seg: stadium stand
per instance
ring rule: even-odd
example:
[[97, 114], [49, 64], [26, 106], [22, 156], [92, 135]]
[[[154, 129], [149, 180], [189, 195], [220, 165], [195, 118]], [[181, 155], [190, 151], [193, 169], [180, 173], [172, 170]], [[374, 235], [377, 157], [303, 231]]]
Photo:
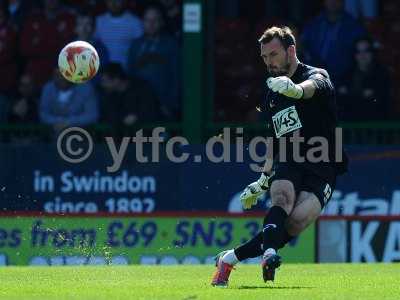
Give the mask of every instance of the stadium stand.
[[[228, 122], [262, 125], [263, 115], [258, 112], [262, 105], [265, 72], [259, 57], [257, 39], [265, 27], [275, 24], [286, 24], [295, 29], [295, 34], [300, 37], [306, 23], [321, 12], [321, 1], [306, 1], [300, 17], [284, 10], [268, 6], [271, 1], [258, 0], [251, 6], [246, 5], [245, 1], [237, 0], [233, 1], [220, 1], [216, 7], [215, 25], [206, 35], [212, 36], [212, 44], [205, 48], [204, 56], [209, 57], [209, 50], [213, 55], [209, 71], [205, 76], [214, 82], [208, 87], [212, 102], [206, 113], [211, 116], [209, 121], [217, 123]], [[0, 121], [3, 125], [1, 137], [5, 140], [14, 134], [38, 134], [36, 129], [41, 127], [34, 117], [16, 117], [14, 109], [23, 107], [15, 104], [20, 97], [19, 84], [23, 78], [33, 77], [36, 93], [40, 95], [43, 86], [51, 77], [57, 54], [61, 47], [76, 36], [75, 30], [76, 16], [91, 15], [94, 19], [107, 12], [107, 1], [47, 0], [34, 2], [26, 1], [1, 1], [5, 18], [0, 29], [0, 60], [1, 70], [5, 75], [0, 85], [1, 100]], [[400, 78], [400, 52], [397, 40], [400, 30], [400, 22], [398, 18], [400, 11], [400, 4], [396, 0], [378, 1], [376, 17], [364, 17], [360, 14], [359, 23], [363, 25], [374, 40], [374, 45], [379, 60], [388, 70], [391, 81], [396, 83]], [[176, 38], [178, 45], [182, 46], [181, 13], [182, 0], [161, 0], [152, 2], [163, 8], [163, 15], [166, 19], [166, 31]], [[390, 118], [395, 121], [400, 112], [400, 86], [393, 84], [390, 103]], [[126, 9], [141, 18], [149, 2], [144, 0], [126, 0]], [[304, 59], [303, 46], [298, 38], [299, 58]], [[94, 82], [96, 91], [100, 94], [99, 77]], [[282, 7], [287, 7], [291, 1], [282, 1]], [[33, 101], [28, 110], [39, 106]], [[178, 87], [182, 89], [182, 80], [178, 79]], [[378, 124], [376, 128], [370, 129], [379, 131], [382, 126]], [[167, 119], [161, 114], [158, 122]], [[358, 132], [352, 136], [362, 136], [365, 134]], [[99, 116], [99, 120], [107, 120], [107, 117]], [[385, 132], [391, 131], [384, 124]], [[11, 127], [13, 123], [20, 127]], [[230, 7], [224, 11], [224, 6]], [[182, 110], [182, 105], [177, 109]]]

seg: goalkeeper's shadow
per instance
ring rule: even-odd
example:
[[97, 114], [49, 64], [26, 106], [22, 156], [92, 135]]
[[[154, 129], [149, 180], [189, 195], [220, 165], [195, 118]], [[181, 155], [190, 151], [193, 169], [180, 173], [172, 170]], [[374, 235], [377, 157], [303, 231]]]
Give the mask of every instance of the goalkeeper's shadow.
[[240, 286], [236, 288], [239, 289], [244, 289], [248, 290], [253, 289], [288, 289], [288, 290], [292, 289], [296, 290], [305, 289], [311, 289], [315, 287], [303, 286], [270, 286], [266, 285], [264, 286]]

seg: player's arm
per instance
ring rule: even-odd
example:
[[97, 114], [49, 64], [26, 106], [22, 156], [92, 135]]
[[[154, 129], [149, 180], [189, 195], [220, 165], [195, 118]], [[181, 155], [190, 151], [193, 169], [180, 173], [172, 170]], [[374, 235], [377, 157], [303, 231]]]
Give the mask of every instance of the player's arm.
[[267, 83], [270, 89], [291, 98], [298, 99], [308, 99], [313, 98], [313, 96], [317, 94], [321, 95], [326, 93], [332, 91], [333, 88], [328, 75], [325, 70], [319, 69], [321, 71], [316, 71], [310, 74], [308, 79], [296, 85], [289, 77], [285, 76], [281, 76], [273, 78], [268, 78]]
[[263, 168], [262, 172], [267, 175], [271, 175], [273, 163], [273, 159], [268, 157], [267, 158]]
[[312, 80], [307, 80], [303, 82], [299, 84], [298, 84], [302, 89], [303, 90], [303, 94], [302, 99], [309, 99], [313, 97], [317, 88], [315, 82]]
[[331, 83], [328, 75], [326, 71], [322, 70], [321, 69], [321, 73], [314, 73], [310, 75], [309, 79], [299, 84], [298, 84], [303, 90], [303, 99], [309, 99], [313, 97], [313, 96], [317, 94], [318, 96], [324, 94], [331, 92], [333, 89], [332, 83]]

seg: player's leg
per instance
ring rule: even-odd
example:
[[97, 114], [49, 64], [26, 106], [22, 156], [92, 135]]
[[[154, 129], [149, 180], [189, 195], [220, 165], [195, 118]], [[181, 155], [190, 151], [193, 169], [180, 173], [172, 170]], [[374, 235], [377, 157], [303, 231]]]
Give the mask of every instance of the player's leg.
[[263, 230], [251, 240], [235, 249], [225, 251], [217, 256], [217, 262], [219, 262], [233, 266], [238, 262], [248, 258], [257, 257], [264, 254], [262, 263], [263, 269], [268, 271], [263, 272], [265, 280], [273, 280], [276, 268], [280, 266], [280, 258], [275, 252], [284, 246], [291, 238], [285, 228], [285, 223], [288, 216], [292, 211], [296, 198], [296, 187], [299, 187], [302, 179], [302, 171], [296, 165], [289, 163], [280, 163], [274, 168], [275, 174], [273, 177], [270, 192], [272, 205], [267, 215], [264, 219], [263, 226]]
[[[286, 220], [282, 233], [281, 243], [277, 245], [277, 249], [281, 249], [291, 240], [302, 232], [312, 223], [318, 218], [321, 212], [321, 203], [317, 196], [313, 192], [301, 191], [295, 202], [295, 205], [291, 213]], [[217, 257], [217, 263], [220, 262], [225, 264], [225, 270], [232, 270], [227, 267], [236, 265], [239, 262], [249, 258], [259, 257], [264, 253], [263, 246], [264, 234], [263, 230], [250, 240], [236, 248], [222, 252]], [[274, 270], [270, 270], [266, 275], [269, 280], [274, 278]], [[229, 274], [225, 281], [227, 282]]]
[[[263, 231], [245, 244], [237, 248], [222, 252], [216, 257], [217, 269], [213, 278], [212, 285], [219, 286], [227, 286], [230, 272], [235, 264], [242, 260], [252, 257], [257, 257], [263, 254], [267, 248], [260, 246], [268, 244], [270, 248], [274, 249], [275, 253], [271, 253], [268, 258], [270, 260], [265, 260], [268, 264], [269, 274], [269, 278], [273, 279], [275, 270], [280, 264], [280, 257], [276, 255], [276, 250], [280, 248], [290, 239], [284, 225], [288, 215], [293, 208], [296, 195], [295, 186], [299, 186], [301, 179], [301, 173], [298, 168], [290, 164], [279, 164], [275, 169], [275, 174], [273, 177], [270, 191], [272, 206], [264, 220]], [[266, 237], [266, 231], [270, 231], [271, 237]]]
[[[264, 234], [261, 230], [257, 235], [245, 243], [234, 249], [227, 250], [220, 253], [216, 256], [216, 265], [217, 269], [213, 276], [212, 285], [215, 286], [227, 286], [230, 274], [234, 266], [239, 262], [249, 258], [253, 258], [261, 256], [264, 252], [263, 247]], [[291, 214], [287, 219], [283, 230], [281, 242], [277, 247], [280, 249], [295, 236], [296, 236], [314, 220], [319, 214], [321, 210], [317, 197], [313, 194], [308, 192], [301, 192], [295, 204], [295, 206]], [[270, 270], [268, 276], [273, 279], [274, 276], [274, 270]], [[315, 216], [315, 218], [308, 217], [310, 216]], [[310, 209], [309, 213], [306, 212]]]
[[272, 183], [270, 192], [271, 198], [271, 207], [263, 222], [263, 246], [264, 250], [271, 248], [277, 250], [283, 239], [286, 219], [292, 212], [296, 199], [296, 193], [294, 185], [290, 180], [276, 180]]
[[[311, 223], [317, 219], [321, 212], [324, 206], [329, 200], [336, 181], [335, 174], [329, 167], [326, 167], [322, 173], [318, 169], [314, 170], [302, 168], [301, 169], [290, 167], [292, 168], [287, 168], [283, 175], [288, 176], [288, 171], [293, 172], [298, 171], [297, 176], [300, 174], [300, 180], [292, 180], [295, 184], [296, 189], [299, 193], [296, 200], [297, 202], [295, 206], [290, 212], [290, 217], [285, 217], [285, 227], [289, 236], [296, 236], [306, 228]], [[268, 239], [268, 235], [271, 231], [266, 232], [265, 227], [264, 228], [264, 242], [263, 249], [267, 250], [263, 256], [263, 276], [264, 280], [273, 280], [274, 276], [274, 270], [275, 266], [280, 264], [280, 262], [274, 264], [275, 260], [272, 261], [272, 269], [267, 265], [271, 262], [268, 257], [268, 250], [271, 246], [276, 247], [279, 245], [277, 241], [281, 244], [285, 242], [283, 238], [284, 236], [284, 228], [280, 232], [280, 238], [276, 239], [275, 243], [265, 244]], [[272, 256], [275, 259], [277, 255], [273, 253], [278, 248], [272, 248]], [[274, 181], [271, 186], [271, 196], [274, 192], [273, 187]]]
[[[229, 250], [222, 253], [221, 258], [224, 262], [229, 264], [234, 265], [239, 262], [249, 258], [253, 258], [261, 256], [265, 250], [263, 247], [265, 235], [265, 230], [261, 231], [251, 239], [245, 243], [234, 249]], [[292, 200], [295, 196], [295, 191], [294, 186], [292, 182], [288, 180], [278, 180], [273, 183], [275, 192], [276, 191], [279, 193], [279, 188], [286, 189], [292, 194], [288, 197], [292, 198], [290, 201], [296, 202]], [[276, 249], [282, 248], [286, 243], [292, 239], [292, 236], [290, 236], [284, 226], [282, 226], [278, 229], [281, 229], [276, 238]], [[271, 193], [271, 197], [272, 207], [280, 202], [279, 195], [277, 195], [278, 197], [272, 197], [272, 190]], [[268, 215], [264, 218], [263, 229], [268, 223], [265, 222], [273, 222], [275, 218], [268, 218]], [[292, 208], [285, 205], [286, 209], [290, 210]], [[268, 214], [269, 214], [275, 210], [271, 208]]]
[[280, 248], [284, 241], [285, 231], [285, 224], [288, 217], [292, 213], [296, 198], [295, 180], [291, 181], [283, 179], [272, 181], [270, 192], [272, 205], [267, 216], [265, 217], [263, 225], [263, 248], [264, 252], [262, 258], [262, 272], [264, 281], [274, 280], [275, 274], [275, 269], [279, 267], [281, 263], [281, 257], [277, 254], [277, 250]]
[[336, 178], [332, 178], [329, 180], [323, 179], [313, 174], [309, 173], [304, 176], [300, 192], [297, 200], [296, 205], [287, 221], [287, 228], [289, 235], [297, 236], [319, 217], [323, 208], [330, 199], [336, 182]]
[[286, 224], [286, 228], [289, 235], [293, 237], [298, 236], [302, 232], [321, 215], [321, 205], [319, 200], [315, 194], [311, 192], [301, 191], [297, 199], [295, 207], [287, 220]]
[[[296, 199], [294, 207], [290, 215], [286, 220], [282, 235], [281, 244], [278, 245], [278, 249], [283, 248], [285, 244], [305, 230], [305, 229], [319, 217], [323, 207], [331, 197], [331, 191], [334, 184], [329, 185], [324, 181], [317, 177], [313, 176], [306, 176], [304, 179], [304, 186], [302, 187], [309, 191], [301, 191]], [[237, 263], [246, 259], [260, 256], [264, 253], [262, 245], [263, 245], [263, 232], [261, 231], [250, 240], [234, 249], [222, 252], [217, 258], [217, 260], [223, 262], [229, 266], [233, 267]]]
[[[317, 219], [321, 212], [321, 207], [320, 202], [314, 193], [302, 191], [296, 199], [294, 208], [286, 220], [281, 243], [277, 248], [280, 249], [306, 229], [309, 225]], [[234, 249], [235, 256], [238, 261], [242, 261], [246, 259], [261, 256], [263, 253], [263, 232], [261, 231], [250, 240]], [[228, 254], [226, 258], [230, 258]]]
[[212, 286], [223, 287], [227, 287], [228, 285], [229, 277], [232, 270], [237, 262], [231, 264], [223, 261], [222, 257], [229, 252], [234, 255], [232, 250], [227, 250], [229, 251], [224, 251], [218, 254], [216, 258], [216, 266], [217, 268], [213, 276], [211, 284]]
[[229, 278], [231, 271], [237, 263], [246, 259], [251, 258], [257, 257], [261, 256], [264, 252], [262, 248], [263, 239], [263, 235], [262, 231], [255, 236], [251, 239], [245, 243], [234, 249], [227, 250], [217, 254], [216, 258], [216, 266], [217, 268], [213, 276], [212, 283], [210, 283], [214, 286], [219, 286], [226, 287], [228, 284]]
[[[286, 221], [283, 233], [282, 243], [277, 247], [280, 249], [297, 236], [310, 224], [318, 217], [321, 211], [319, 202], [317, 198], [313, 193], [301, 191], [295, 202], [295, 206]], [[248, 241], [234, 249], [222, 252], [221, 258], [227, 263], [234, 265], [239, 262], [247, 259], [261, 256], [263, 253], [263, 232], [261, 231]]]
[[[217, 255], [216, 260], [217, 269], [213, 277], [211, 285], [216, 286], [227, 286], [230, 274], [233, 266], [243, 259], [253, 257], [257, 257], [265, 253], [267, 248], [275, 252], [267, 253], [268, 255], [263, 261], [263, 269], [268, 270], [264, 279], [268, 276], [268, 280], [273, 280], [274, 276], [275, 270], [280, 264], [280, 257], [276, 254], [276, 250], [280, 248], [283, 243], [285, 234], [287, 235], [285, 228], [285, 220], [292, 210], [295, 199], [295, 191], [293, 183], [288, 180], [274, 180], [271, 186], [271, 198], [272, 206], [264, 220], [263, 231], [244, 245], [238, 249], [225, 251]], [[268, 248], [262, 247], [260, 245], [266, 245], [267, 242]], [[267, 236], [267, 231], [270, 236]]]
[[[258, 232], [253, 238], [234, 249], [228, 251], [233, 251], [235, 256], [228, 254], [231, 252], [225, 251], [223, 258], [225, 262], [226, 257], [226, 262], [235, 263], [240, 262], [249, 258], [253, 258], [261, 256], [264, 253], [263, 248], [263, 231]], [[286, 224], [283, 233], [282, 243], [278, 245], [278, 249], [281, 249], [295, 237], [288, 233]], [[291, 217], [289, 216], [288, 220]]]
[[[231, 270], [239, 262], [249, 258], [253, 258], [261, 256], [264, 252], [262, 247], [263, 243], [263, 233], [261, 230], [257, 235], [245, 243], [234, 249], [227, 250], [220, 253], [216, 256], [216, 265], [217, 269], [213, 276], [212, 285], [217, 286], [227, 286]], [[285, 230], [285, 237], [283, 243], [278, 247], [281, 248], [287, 241], [288, 234]]]

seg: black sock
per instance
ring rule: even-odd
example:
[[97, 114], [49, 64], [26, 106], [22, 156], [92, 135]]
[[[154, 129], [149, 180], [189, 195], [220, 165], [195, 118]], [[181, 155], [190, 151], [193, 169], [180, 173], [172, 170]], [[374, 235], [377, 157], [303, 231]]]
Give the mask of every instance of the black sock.
[[259, 256], [263, 254], [262, 244], [263, 242], [263, 236], [262, 231], [255, 236], [250, 240], [245, 243], [234, 249], [234, 252], [236, 256], [239, 261], [242, 261], [249, 258], [254, 258]]
[[286, 229], [287, 228], [284, 228], [282, 242], [279, 246], [278, 244], [278, 249], [281, 249], [282, 248], [288, 243], [295, 238], [296, 237], [294, 237], [290, 235], [289, 234]]
[[268, 248], [272, 248], [276, 250], [280, 248], [278, 247], [283, 244], [284, 240], [284, 231], [286, 231], [284, 225], [285, 221], [288, 216], [286, 212], [282, 207], [278, 206], [272, 206], [267, 216], [265, 217], [263, 227], [263, 251], [267, 250]]
[[[250, 240], [245, 243], [234, 249], [234, 252], [238, 260], [241, 261], [245, 260], [245, 259], [257, 257], [262, 255], [264, 251], [262, 246], [263, 244], [263, 233], [261, 230], [259, 233]], [[283, 233], [282, 243], [280, 245], [279, 244], [277, 249], [281, 249], [282, 248], [295, 237], [291, 236], [290, 236], [286, 229], [287, 228], [284, 228]]]

